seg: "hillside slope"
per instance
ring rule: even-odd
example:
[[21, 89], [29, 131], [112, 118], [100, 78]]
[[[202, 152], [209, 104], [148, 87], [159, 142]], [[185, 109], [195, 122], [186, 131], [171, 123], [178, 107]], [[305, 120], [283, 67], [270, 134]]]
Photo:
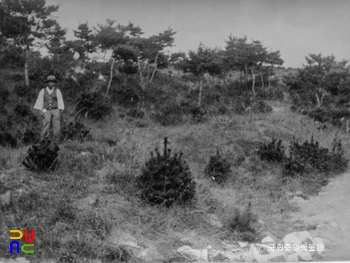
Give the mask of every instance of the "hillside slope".
[[[344, 140], [343, 148], [348, 151], [349, 145], [346, 135], [333, 128], [318, 130], [310, 119], [291, 112], [287, 103], [269, 102], [275, 110], [270, 114], [256, 114], [213, 116], [203, 123], [164, 127], [145, 119], [150, 126], [136, 127], [137, 120], [121, 118], [116, 114], [102, 122], [87, 121], [86, 125], [91, 129], [94, 141], [68, 141], [61, 144], [59, 160], [63, 165], [54, 173], [36, 173], [25, 170], [18, 160], [27, 153], [28, 147], [16, 149], [0, 148], [0, 161], [6, 165], [0, 171], [5, 186], [13, 191], [13, 207], [6, 212], [0, 226], [3, 237], [0, 241], [0, 254], [9, 257], [8, 252], [8, 228], [37, 229], [37, 258], [28, 259], [36, 263], [38, 259], [74, 257], [78, 258], [103, 259], [120, 254], [119, 246], [131, 246], [130, 252], [141, 251], [145, 260], [136, 262], [149, 262], [146, 258], [167, 260], [174, 257], [174, 250], [190, 242], [193, 248], [204, 248], [208, 245], [219, 246], [223, 240], [234, 241], [240, 238], [239, 234], [230, 228], [234, 208], [245, 208], [249, 203], [262, 224], [260, 237], [268, 233], [280, 238], [291, 232], [300, 230], [317, 231], [312, 234], [329, 240], [326, 250], [331, 249], [325, 256], [335, 255], [334, 259], [346, 258], [346, 234], [349, 229], [346, 221], [349, 210], [346, 206], [349, 193], [346, 187], [349, 183], [349, 175], [335, 180], [336, 184], [326, 186], [320, 195], [310, 199], [300, 212], [293, 212], [297, 208], [289, 202], [286, 192], [302, 191], [306, 196], [311, 187], [298, 180], [289, 185], [282, 184], [280, 180], [281, 167], [261, 161], [256, 154], [257, 143], [269, 141], [271, 137], [281, 138], [285, 145], [293, 136], [308, 141], [312, 135], [323, 147], [329, 147], [335, 136]], [[160, 150], [164, 135], [171, 139], [170, 147], [176, 152], [182, 150], [197, 183], [195, 207], [176, 207], [168, 209], [142, 204], [138, 198], [133, 183], [150, 154], [157, 146]], [[216, 153], [216, 148], [232, 165], [232, 179], [223, 187], [216, 185], [203, 175], [210, 156]], [[330, 220], [323, 229], [310, 230], [308, 222], [319, 225], [325, 220]], [[117, 143], [111, 146], [102, 141], [107, 137]], [[341, 229], [329, 228], [336, 225]], [[298, 218], [306, 220], [299, 223]], [[333, 254], [333, 248], [339, 256]]]

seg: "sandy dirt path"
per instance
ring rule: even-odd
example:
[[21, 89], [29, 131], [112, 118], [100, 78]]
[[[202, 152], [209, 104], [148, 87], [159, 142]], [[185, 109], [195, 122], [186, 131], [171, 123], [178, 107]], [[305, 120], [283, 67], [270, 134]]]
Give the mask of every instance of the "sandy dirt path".
[[329, 184], [323, 188], [319, 194], [299, 204], [300, 208], [300, 211], [294, 214], [294, 220], [300, 219], [307, 224], [314, 224], [318, 227], [314, 230], [308, 230], [313, 237], [319, 237], [325, 240], [325, 250], [323, 257], [320, 261], [333, 261], [350, 260], [350, 168], [347, 172], [331, 180]]

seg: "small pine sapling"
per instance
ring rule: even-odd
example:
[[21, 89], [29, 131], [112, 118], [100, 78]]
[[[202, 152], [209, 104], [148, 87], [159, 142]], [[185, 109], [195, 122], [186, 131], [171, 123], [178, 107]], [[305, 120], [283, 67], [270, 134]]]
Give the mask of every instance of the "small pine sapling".
[[160, 204], [169, 207], [176, 203], [183, 204], [190, 202], [193, 198], [195, 194], [195, 182], [186, 161], [182, 160], [183, 153], [177, 154], [171, 157], [171, 149], [167, 149], [168, 142], [168, 138], [164, 137], [164, 151], [162, 156], [156, 147], [155, 151], [156, 153], [151, 152], [151, 158], [146, 163], [141, 175], [137, 178], [136, 182], [137, 186], [140, 190], [140, 197], [147, 202], [153, 204]]
[[57, 164], [57, 160], [59, 148], [57, 144], [53, 143], [49, 140], [45, 140], [37, 144], [35, 144], [31, 146], [28, 150], [27, 156], [25, 158], [22, 162], [22, 164], [30, 170], [37, 171], [48, 171], [53, 170], [56, 168]]
[[284, 160], [285, 156], [285, 151], [281, 140], [277, 141], [277, 139], [272, 137], [272, 141], [270, 143], [261, 145], [257, 150], [257, 153], [259, 157], [263, 160], [265, 160], [271, 162], [276, 162], [280, 163]]
[[217, 148], [217, 154], [213, 156], [210, 157], [210, 159], [209, 163], [206, 167], [205, 170], [205, 174], [211, 178], [211, 179], [219, 184], [223, 184], [227, 179], [231, 173], [231, 167], [229, 163], [223, 158], [219, 155], [219, 151]]

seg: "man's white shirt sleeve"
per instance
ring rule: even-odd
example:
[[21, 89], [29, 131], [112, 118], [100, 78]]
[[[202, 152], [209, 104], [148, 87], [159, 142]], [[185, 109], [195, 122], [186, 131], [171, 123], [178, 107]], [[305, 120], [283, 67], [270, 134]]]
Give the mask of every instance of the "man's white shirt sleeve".
[[57, 89], [57, 95], [58, 109], [60, 110], [64, 110], [64, 104], [63, 100], [62, 95], [59, 89]]
[[41, 110], [43, 110], [43, 105], [44, 93], [44, 89], [41, 89], [41, 90], [38, 95], [36, 102], [34, 106], [34, 109]]

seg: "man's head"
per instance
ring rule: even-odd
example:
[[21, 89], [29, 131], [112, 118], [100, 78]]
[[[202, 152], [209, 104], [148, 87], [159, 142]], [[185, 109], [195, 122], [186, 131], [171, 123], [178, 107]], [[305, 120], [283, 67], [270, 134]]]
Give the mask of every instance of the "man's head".
[[56, 82], [50, 81], [48, 82], [46, 83], [48, 83], [48, 87], [51, 88], [53, 88], [55, 83]]
[[50, 88], [54, 88], [53, 87], [57, 81], [55, 77], [56, 76], [50, 75], [49, 75], [45, 81], [47, 84], [48, 82], [48, 87]]

